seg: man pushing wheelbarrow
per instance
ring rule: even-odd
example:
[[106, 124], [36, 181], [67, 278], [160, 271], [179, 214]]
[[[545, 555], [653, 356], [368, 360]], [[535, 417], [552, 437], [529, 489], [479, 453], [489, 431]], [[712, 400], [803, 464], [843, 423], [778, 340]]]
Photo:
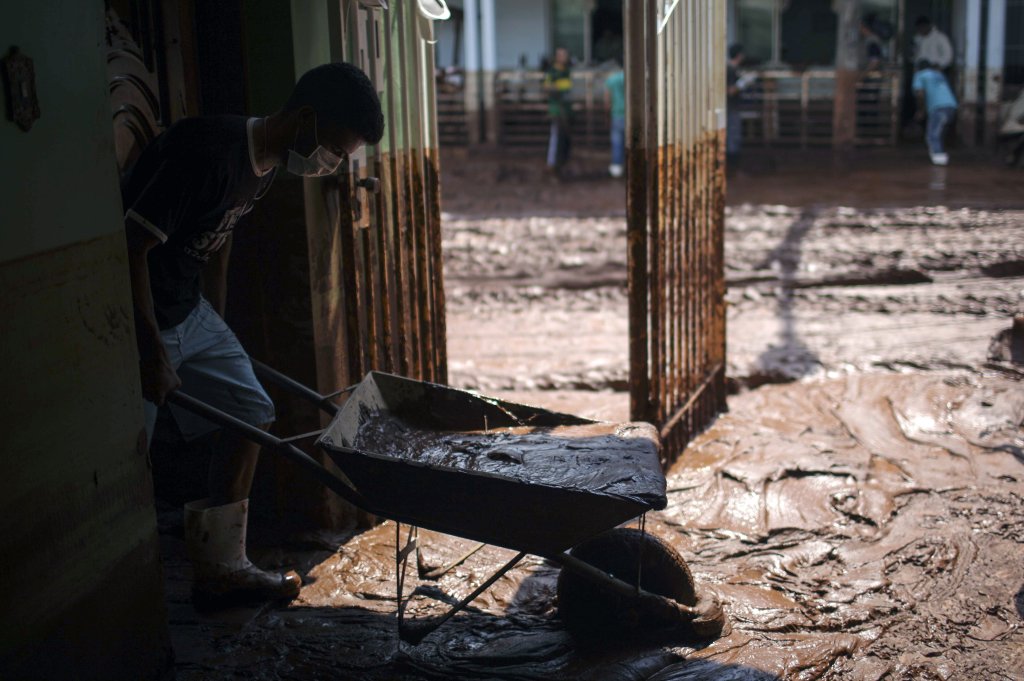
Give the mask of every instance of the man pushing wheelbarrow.
[[[151, 443], [158, 408], [177, 388], [252, 426], [266, 430], [275, 418], [274, 405], [255, 376], [249, 357], [223, 319], [226, 274], [233, 228], [267, 190], [280, 169], [305, 177], [334, 173], [344, 157], [365, 144], [376, 144], [383, 136], [384, 120], [376, 91], [364, 72], [349, 64], [333, 63], [314, 68], [301, 77], [281, 110], [264, 118], [232, 116], [181, 119], [147, 146], [122, 181], [122, 195], [147, 431]], [[232, 431], [225, 431], [210, 462], [208, 498], [185, 504], [186, 551], [194, 567], [193, 595], [203, 599], [265, 599], [297, 595], [301, 582], [297, 573], [277, 574], [258, 569], [246, 557], [248, 498], [260, 446]], [[181, 408], [170, 409], [185, 439], [191, 440], [215, 429], [212, 423]]]
[[[297, 595], [302, 582], [296, 573], [277, 574], [260, 570], [246, 558], [247, 501], [260, 446], [287, 457], [345, 500], [379, 517], [516, 550], [518, 555], [435, 622], [403, 621], [402, 582], [399, 578], [399, 630], [404, 640], [416, 643], [464, 607], [531, 552], [561, 566], [558, 609], [574, 632], [634, 628], [646, 623], [681, 629], [690, 637], [718, 636], [725, 620], [715, 599], [699, 595], [683, 560], [665, 544], [643, 531], [620, 527], [667, 504], [657, 434], [649, 424], [608, 424], [487, 398], [442, 386], [372, 371], [342, 406], [250, 359], [223, 320], [224, 278], [233, 228], [267, 190], [279, 167], [302, 176], [334, 173], [345, 155], [383, 136], [383, 118], [377, 95], [365, 74], [348, 64], [327, 64], [302, 76], [281, 111], [265, 118], [225, 117], [181, 120], [149, 145], [125, 178], [122, 190], [148, 435], [152, 436], [157, 407], [166, 402], [186, 440], [220, 427], [224, 429], [210, 465], [209, 497], [185, 504], [185, 548], [194, 568], [193, 595], [205, 601], [287, 598]], [[292, 444], [267, 433], [275, 411], [256, 374], [310, 400], [333, 417], [316, 442], [343, 473], [330, 472]], [[417, 546], [414, 539], [397, 551], [402, 566]]]

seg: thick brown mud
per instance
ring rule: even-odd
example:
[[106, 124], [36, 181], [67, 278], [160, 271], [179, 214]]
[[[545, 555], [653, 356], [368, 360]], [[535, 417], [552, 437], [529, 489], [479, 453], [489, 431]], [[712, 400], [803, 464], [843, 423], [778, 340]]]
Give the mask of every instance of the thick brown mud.
[[472, 484], [471, 475], [497, 476], [518, 483], [572, 489], [593, 494], [660, 500], [662, 494], [656, 430], [648, 423], [617, 424], [601, 423], [547, 427], [521, 426], [495, 428], [484, 431], [435, 431], [416, 426], [388, 412], [374, 411], [363, 414], [351, 446], [358, 450], [433, 467], [441, 467], [467, 474], [467, 484]]
[[[287, 607], [198, 617], [182, 602], [173, 610], [179, 679], [251, 678], [256, 679], [429, 679], [452, 678], [568, 679], [981, 679], [1020, 678], [1024, 655], [1024, 383], [999, 376], [930, 375], [870, 375], [763, 388], [732, 398], [731, 411], [693, 443], [668, 476], [668, 509], [648, 515], [647, 528], [676, 547], [688, 561], [700, 588], [712, 590], [724, 603], [732, 625], [730, 634], [701, 649], [659, 639], [594, 649], [569, 637], [556, 614], [556, 568], [532, 557], [504, 577], [460, 615], [415, 647], [397, 641], [395, 611], [395, 524], [387, 522], [330, 551], [264, 555], [264, 562], [305, 565], [307, 581], [298, 600]], [[432, 617], [463, 596], [513, 554], [488, 546], [438, 580], [418, 579], [414, 556], [405, 587], [408, 617]], [[473, 546], [469, 542], [420, 531], [423, 569], [449, 564]]]
[[[986, 363], [991, 338], [1011, 325], [1013, 314], [1024, 311], [1024, 277], [1014, 264], [1024, 260], [1024, 212], [924, 207], [889, 209], [811, 208], [764, 205], [731, 207], [726, 214], [726, 250], [728, 375], [739, 387], [864, 371], [973, 369]], [[499, 218], [453, 217], [444, 222], [450, 379], [456, 385], [488, 391], [625, 391], [628, 380], [628, 322], [624, 218], [535, 217]]]

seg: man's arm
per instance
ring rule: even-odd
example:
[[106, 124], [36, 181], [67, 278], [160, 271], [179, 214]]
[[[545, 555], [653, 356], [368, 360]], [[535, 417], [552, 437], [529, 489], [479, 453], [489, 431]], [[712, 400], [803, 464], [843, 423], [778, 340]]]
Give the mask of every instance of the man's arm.
[[126, 225], [126, 232], [129, 266], [137, 341], [140, 357], [140, 370], [142, 389], [144, 398], [159, 405], [163, 403], [167, 394], [180, 387], [181, 382], [172, 366], [160, 336], [160, 331], [155, 316], [150, 284], [147, 252], [160, 243], [160, 239], [151, 232], [129, 220]]
[[228, 236], [221, 248], [211, 257], [203, 272], [203, 294], [222, 318], [225, 312], [227, 289], [227, 272], [233, 238], [233, 234]]
[[926, 98], [924, 90], [920, 89], [916, 89], [914, 92], [916, 99], [915, 120], [920, 121], [925, 120], [927, 107], [926, 106]]

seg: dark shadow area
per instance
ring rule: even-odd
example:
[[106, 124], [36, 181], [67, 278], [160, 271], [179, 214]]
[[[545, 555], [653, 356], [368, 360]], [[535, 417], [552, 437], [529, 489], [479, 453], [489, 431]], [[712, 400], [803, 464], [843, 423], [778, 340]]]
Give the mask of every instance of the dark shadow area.
[[719, 679], [766, 680], [779, 678], [750, 667], [704, 660], [687, 661], [679, 646], [686, 643], [660, 636], [588, 644], [572, 638], [557, 616], [515, 613], [501, 617], [472, 608], [462, 612], [414, 647], [399, 641], [395, 613], [380, 603], [379, 610], [349, 606], [313, 607], [299, 604], [199, 613], [185, 602], [172, 609], [172, 635], [177, 655], [176, 676], [179, 681], [234, 679], [238, 678], [283, 679], [337, 678], [369, 681], [400, 680], [481, 679], [639, 681], [650, 679]]
[[764, 260], [755, 266], [755, 270], [772, 270], [777, 272], [778, 283], [777, 296], [777, 314], [782, 326], [777, 342], [769, 347], [757, 360], [757, 365], [762, 373], [762, 380], [775, 382], [779, 380], [795, 380], [813, 372], [820, 364], [818, 356], [804, 343], [797, 332], [794, 308], [794, 285], [800, 270], [802, 242], [813, 227], [818, 214], [817, 210], [808, 208], [801, 211], [797, 218], [793, 220], [780, 243], [765, 256]]

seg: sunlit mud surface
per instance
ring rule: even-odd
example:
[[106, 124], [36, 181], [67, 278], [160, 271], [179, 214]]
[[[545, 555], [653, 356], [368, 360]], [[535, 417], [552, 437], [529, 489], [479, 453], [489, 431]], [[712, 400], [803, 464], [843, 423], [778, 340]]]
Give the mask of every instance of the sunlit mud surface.
[[[554, 588], [557, 570], [531, 557], [418, 647], [399, 645], [395, 617], [395, 525], [389, 522], [358, 536], [333, 551], [291, 551], [263, 556], [263, 563], [307, 566], [307, 583], [299, 599], [288, 607], [197, 616], [186, 603], [186, 576], [172, 540], [166, 539], [179, 679], [350, 679], [512, 678], [517, 679], [981, 679], [1020, 678], [1024, 658], [1024, 383], [999, 376], [930, 375], [868, 375], [763, 388], [732, 398], [731, 411], [695, 441], [668, 476], [669, 508], [648, 516], [647, 527], [683, 552], [701, 588], [713, 590], [724, 602], [733, 627], [729, 635], [701, 649], [662, 639], [594, 650], [572, 642], [556, 616]], [[513, 553], [486, 547], [437, 581], [419, 580], [413, 559], [406, 585], [409, 618], [436, 615], [445, 607], [438, 601], [461, 598]], [[473, 546], [466, 541], [420, 532], [424, 568], [448, 564]]]
[[[960, 369], [969, 371], [985, 363], [991, 338], [1007, 327], [1024, 294], [1024, 211], [929, 208], [872, 209], [741, 206], [728, 209], [726, 221], [726, 273], [728, 288], [728, 374], [740, 387], [865, 371]], [[444, 224], [450, 379], [454, 384], [489, 391], [624, 391], [628, 380], [625, 218], [526, 217], [522, 218], [451, 217]]]

